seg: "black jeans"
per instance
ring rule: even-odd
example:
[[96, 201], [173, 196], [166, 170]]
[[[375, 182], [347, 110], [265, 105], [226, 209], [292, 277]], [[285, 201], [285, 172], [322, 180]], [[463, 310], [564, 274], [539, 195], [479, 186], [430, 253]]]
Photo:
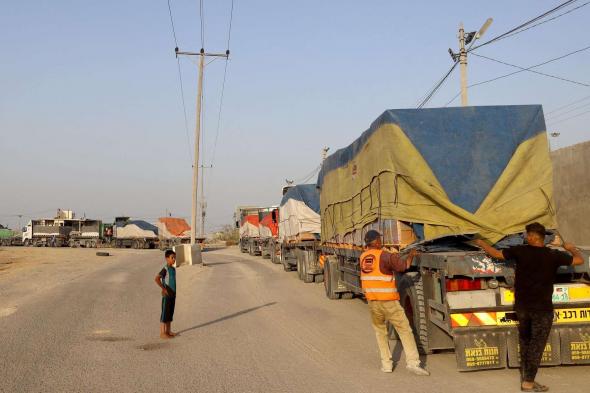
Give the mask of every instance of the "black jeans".
[[553, 311], [530, 311], [516, 310], [519, 323], [518, 327], [519, 335], [521, 367], [520, 365], [522, 381], [534, 382], [546, 343], [551, 330], [553, 319]]

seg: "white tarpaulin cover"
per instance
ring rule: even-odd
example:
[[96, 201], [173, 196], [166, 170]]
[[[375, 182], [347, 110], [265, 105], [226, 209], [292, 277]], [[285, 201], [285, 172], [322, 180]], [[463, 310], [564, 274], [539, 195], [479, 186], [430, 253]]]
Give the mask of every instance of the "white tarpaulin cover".
[[318, 212], [319, 208], [319, 195], [314, 183], [311, 185], [298, 185], [290, 189], [285, 195], [281, 203], [279, 214], [279, 237], [280, 241], [284, 241], [298, 237], [302, 234], [320, 234], [321, 225], [320, 216]]
[[239, 232], [240, 238], [245, 237], [258, 237], [260, 232], [259, 231], [259, 227], [247, 221], [240, 227]]

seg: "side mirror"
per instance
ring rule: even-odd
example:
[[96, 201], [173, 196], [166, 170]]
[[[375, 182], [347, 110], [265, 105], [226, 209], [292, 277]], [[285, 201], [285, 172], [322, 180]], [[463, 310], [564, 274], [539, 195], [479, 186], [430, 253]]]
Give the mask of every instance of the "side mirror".
[[236, 228], [239, 229], [239, 221], [236, 221], [235, 224]]
[[277, 212], [278, 211], [274, 210], [272, 212], [272, 221], [275, 223], [277, 223]]

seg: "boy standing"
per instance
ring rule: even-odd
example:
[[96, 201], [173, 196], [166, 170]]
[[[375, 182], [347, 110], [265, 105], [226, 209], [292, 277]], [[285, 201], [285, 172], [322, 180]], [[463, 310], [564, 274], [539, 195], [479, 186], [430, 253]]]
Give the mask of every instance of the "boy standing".
[[166, 264], [155, 278], [155, 282], [162, 289], [162, 300], [160, 324], [160, 337], [163, 339], [167, 339], [172, 338], [178, 334], [171, 332], [171, 324], [173, 317], [175, 307], [176, 287], [176, 270], [174, 266], [176, 259], [176, 253], [171, 250], [166, 250], [165, 255]]

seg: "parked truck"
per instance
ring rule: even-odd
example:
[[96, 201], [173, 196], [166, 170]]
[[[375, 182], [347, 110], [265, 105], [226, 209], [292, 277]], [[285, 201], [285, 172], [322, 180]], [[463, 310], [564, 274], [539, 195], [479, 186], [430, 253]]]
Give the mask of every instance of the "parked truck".
[[276, 256], [277, 250], [278, 229], [279, 223], [279, 211], [278, 207], [269, 207], [271, 208], [262, 209], [260, 213], [259, 230], [259, 242], [260, 254], [263, 258], [272, 260]]
[[15, 231], [1, 225], [0, 226], [0, 246], [11, 246], [22, 245], [22, 233]]
[[239, 229], [239, 247], [241, 252], [250, 254], [255, 256], [256, 250], [255, 246], [260, 236], [260, 230], [259, 226], [260, 222], [259, 212], [260, 208], [252, 206], [238, 206], [234, 214], [235, 227]]
[[[412, 249], [420, 251], [410, 270], [396, 278], [401, 303], [412, 326], [419, 349], [424, 354], [454, 348], [459, 371], [465, 371], [519, 366], [517, 323], [513, 307], [515, 270], [513, 261], [494, 260], [470, 242], [474, 237], [483, 238], [500, 249], [524, 243], [523, 229], [526, 224], [537, 220], [548, 228], [556, 228], [552, 170], [542, 108], [537, 105], [387, 110], [352, 144], [335, 152], [324, 161], [315, 186], [320, 205], [314, 209], [313, 185], [301, 185], [287, 190], [280, 205], [279, 248], [273, 260], [282, 262], [286, 270], [297, 269], [300, 278], [307, 282], [323, 280], [326, 296], [335, 299], [363, 296], [360, 280], [359, 256], [364, 250], [363, 237], [368, 230], [375, 229], [382, 233], [384, 245], [389, 251], [404, 255]], [[555, 323], [543, 355], [542, 365], [590, 364], [590, 247], [582, 247], [584, 265], [560, 268], [554, 290]], [[545, 239], [551, 247], [560, 247], [554, 232]], [[320, 226], [303, 228], [304, 219], [320, 220]], [[395, 331], [390, 327], [391, 338], [396, 339]]]
[[320, 264], [321, 254], [320, 231], [321, 226], [320, 217], [320, 206], [319, 193], [315, 184], [302, 184], [288, 188], [284, 194], [280, 204], [279, 217], [279, 234], [278, 238], [279, 250], [277, 257], [273, 262], [283, 264], [284, 270], [297, 270], [299, 279], [307, 283], [323, 281], [323, 268]]
[[72, 219], [53, 218], [55, 219], [35, 219], [30, 221], [24, 229], [22, 237], [24, 246], [34, 246], [38, 247], [42, 246], [49, 247], [60, 247], [68, 245], [70, 232], [77, 226], [77, 220]]
[[103, 240], [102, 235], [104, 232], [104, 227], [101, 220], [89, 219], [82, 219], [71, 222], [73, 227], [69, 234], [68, 243], [69, 247], [75, 247], [96, 248], [103, 245]]
[[162, 217], [158, 219], [157, 226], [158, 230], [159, 246], [161, 250], [171, 249], [174, 246], [182, 244], [190, 244], [190, 235], [191, 229], [185, 219], [172, 217]]
[[116, 217], [112, 227], [112, 237], [110, 241], [110, 245], [115, 248], [153, 249], [154, 248], [158, 248], [159, 241], [158, 234], [158, 228], [154, 225], [142, 220], [133, 220], [129, 217]]

